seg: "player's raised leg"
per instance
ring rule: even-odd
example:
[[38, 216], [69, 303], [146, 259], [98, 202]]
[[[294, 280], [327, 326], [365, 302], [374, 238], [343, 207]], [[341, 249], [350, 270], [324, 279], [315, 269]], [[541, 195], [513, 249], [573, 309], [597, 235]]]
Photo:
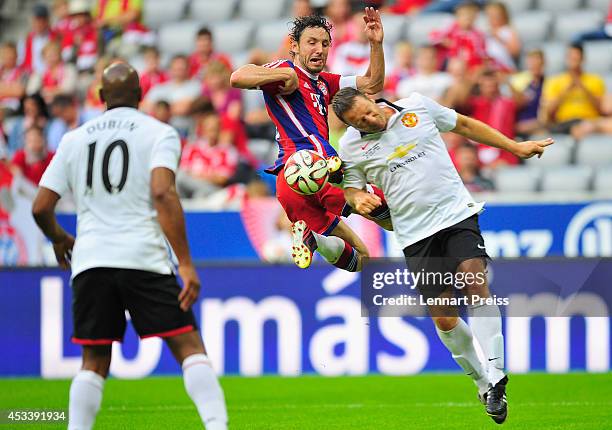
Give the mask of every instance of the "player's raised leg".
[[111, 361], [111, 344], [105, 345], [87, 345], [83, 346], [83, 360], [82, 367], [73, 380], [71, 384], [69, 395], [69, 403], [68, 430], [87, 430], [92, 428], [101, 404], [105, 379], [107, 377]]
[[182, 367], [185, 389], [197, 408], [201, 418], [207, 430], [226, 430], [228, 419], [223, 392], [204, 347], [201, 337], [196, 330], [170, 337], [165, 339], [174, 356]]

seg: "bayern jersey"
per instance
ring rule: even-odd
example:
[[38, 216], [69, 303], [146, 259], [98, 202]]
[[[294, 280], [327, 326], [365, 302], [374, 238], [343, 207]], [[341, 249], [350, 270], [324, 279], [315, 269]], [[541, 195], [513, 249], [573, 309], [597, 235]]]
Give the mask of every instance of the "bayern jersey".
[[313, 150], [325, 157], [337, 155], [335, 149], [329, 144], [329, 129], [327, 121], [328, 113], [327, 109], [334, 95], [341, 89], [345, 87], [351, 87], [356, 88], [356, 76], [344, 77], [337, 74], [323, 72], [314, 76], [288, 60], [281, 60], [276, 62], [267, 64], [263, 67], [273, 68], [282, 67], [293, 67], [297, 74], [299, 83], [297, 90], [288, 95], [275, 94], [265, 89], [263, 90], [266, 107], [269, 115], [277, 129], [276, 139], [279, 146], [279, 155], [274, 165], [265, 171], [276, 175], [281, 170], [289, 156], [295, 152], [304, 149]]

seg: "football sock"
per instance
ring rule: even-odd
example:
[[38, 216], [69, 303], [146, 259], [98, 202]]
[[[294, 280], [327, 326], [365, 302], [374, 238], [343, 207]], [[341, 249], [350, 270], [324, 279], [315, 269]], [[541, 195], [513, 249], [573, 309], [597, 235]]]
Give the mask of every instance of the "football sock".
[[184, 359], [182, 364], [184, 383], [187, 393], [195, 404], [202, 420], [205, 426], [206, 430], [226, 430], [228, 420], [224, 396], [222, 389], [206, 355], [201, 353], [191, 355]]
[[86, 430], [92, 428], [98, 411], [101, 404], [104, 385], [104, 379], [101, 375], [89, 370], [80, 370], [73, 380], [70, 388], [69, 399], [69, 415], [68, 430]]
[[341, 238], [334, 236], [325, 236], [312, 232], [313, 235], [317, 243], [317, 250], [328, 262], [341, 269], [351, 272], [355, 272], [357, 269], [359, 260], [357, 253], [353, 247]]
[[468, 313], [470, 317], [470, 326], [488, 361], [488, 372], [489, 382], [494, 385], [505, 377], [504, 366], [504, 340], [502, 332], [502, 324], [500, 311], [498, 306], [494, 305], [479, 305], [468, 307]]
[[480, 394], [486, 393], [488, 389], [488, 379], [474, 347], [472, 333], [469, 326], [460, 317], [456, 326], [450, 330], [446, 331], [442, 331], [436, 325], [436, 330], [440, 339], [451, 353], [453, 358], [466, 374], [471, 377], [478, 388]]

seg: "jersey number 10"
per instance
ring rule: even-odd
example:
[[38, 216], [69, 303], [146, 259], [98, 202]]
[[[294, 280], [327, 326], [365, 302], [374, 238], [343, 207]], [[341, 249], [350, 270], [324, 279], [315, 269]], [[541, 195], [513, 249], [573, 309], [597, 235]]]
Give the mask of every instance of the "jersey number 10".
[[[126, 142], [122, 140], [117, 140], [112, 142], [104, 152], [102, 163], [102, 181], [107, 192], [111, 194], [121, 192], [125, 185], [127, 178], [129, 162], [129, 152]], [[116, 186], [111, 184], [109, 174], [109, 168], [110, 158], [113, 152], [117, 148], [121, 149], [122, 156], [122, 170], [120, 182]], [[86, 181], [88, 193], [93, 191], [93, 168], [95, 156], [96, 141], [88, 145], [88, 160], [87, 179]]]

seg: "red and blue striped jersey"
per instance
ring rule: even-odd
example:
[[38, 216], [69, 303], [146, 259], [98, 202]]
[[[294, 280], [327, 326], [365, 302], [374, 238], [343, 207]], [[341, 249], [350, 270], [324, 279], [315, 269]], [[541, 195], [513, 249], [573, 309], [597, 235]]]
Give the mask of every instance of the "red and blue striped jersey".
[[[276, 140], [279, 146], [279, 154], [275, 164], [265, 171], [277, 175], [290, 155], [299, 150], [306, 149], [313, 150], [327, 158], [337, 154], [335, 149], [329, 144], [328, 107], [334, 95], [338, 92], [341, 86], [341, 75], [323, 72], [314, 77], [295, 65], [289, 59], [267, 64], [263, 67], [275, 68], [280, 67], [292, 67], [296, 71], [299, 82], [299, 88], [291, 94], [283, 96], [263, 89], [267, 111], [277, 130]], [[348, 79], [344, 85], [355, 85], [354, 77], [352, 81]]]

